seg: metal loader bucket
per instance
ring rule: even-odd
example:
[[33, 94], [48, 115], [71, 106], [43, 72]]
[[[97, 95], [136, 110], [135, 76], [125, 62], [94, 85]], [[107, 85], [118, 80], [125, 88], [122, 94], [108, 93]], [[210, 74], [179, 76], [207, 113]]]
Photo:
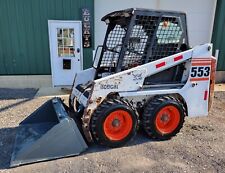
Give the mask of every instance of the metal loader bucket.
[[15, 142], [14, 149], [11, 159], [10, 167], [13, 167], [25, 164], [64, 157], [78, 155], [82, 152], [88, 148], [74, 120], [69, 116], [64, 107], [61, 99], [57, 98], [53, 98], [45, 103], [34, 112], [30, 116], [20, 123], [19, 130], [17, 134]]

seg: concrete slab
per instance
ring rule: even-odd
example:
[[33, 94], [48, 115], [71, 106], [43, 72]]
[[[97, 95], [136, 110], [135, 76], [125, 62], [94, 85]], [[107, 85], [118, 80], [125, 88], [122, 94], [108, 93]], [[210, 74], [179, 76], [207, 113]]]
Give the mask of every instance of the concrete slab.
[[41, 89], [40, 87], [36, 95], [34, 96], [37, 97], [56, 97], [65, 96], [69, 96], [70, 92], [70, 90], [68, 89], [57, 88], [47, 87], [42, 87]]
[[222, 84], [216, 84], [215, 87], [215, 91], [225, 91], [225, 83], [220, 83]]
[[22, 88], [36, 88], [49, 87], [53, 86], [52, 85], [51, 79], [52, 81], [51, 75], [19, 75], [17, 76], [0, 76], [0, 88], [17, 88], [15, 89]]
[[225, 71], [217, 71], [216, 74], [216, 83], [224, 83], [225, 81]]

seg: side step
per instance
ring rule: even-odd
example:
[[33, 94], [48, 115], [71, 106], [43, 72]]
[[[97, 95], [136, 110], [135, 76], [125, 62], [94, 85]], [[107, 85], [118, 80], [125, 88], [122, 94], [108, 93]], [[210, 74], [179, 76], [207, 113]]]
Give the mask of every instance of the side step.
[[48, 160], [65, 157], [78, 155], [82, 152], [86, 150], [88, 147], [79, 130], [74, 120], [70, 117], [66, 111], [60, 98], [53, 98], [45, 103], [34, 112], [30, 116], [20, 123], [19, 130], [16, 136], [13, 153], [11, 159], [10, 167], [13, 167], [25, 164]]

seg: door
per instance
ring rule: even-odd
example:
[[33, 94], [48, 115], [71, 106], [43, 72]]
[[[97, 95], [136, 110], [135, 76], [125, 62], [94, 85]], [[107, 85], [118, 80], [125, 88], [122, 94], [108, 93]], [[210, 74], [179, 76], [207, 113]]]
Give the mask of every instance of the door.
[[51, 63], [52, 81], [53, 87], [62, 87], [71, 86], [73, 82], [76, 73], [82, 70], [82, 46], [81, 31], [82, 33], [81, 26], [81, 21], [56, 21], [50, 20], [49, 22], [48, 20], [49, 36], [50, 51], [51, 59]]

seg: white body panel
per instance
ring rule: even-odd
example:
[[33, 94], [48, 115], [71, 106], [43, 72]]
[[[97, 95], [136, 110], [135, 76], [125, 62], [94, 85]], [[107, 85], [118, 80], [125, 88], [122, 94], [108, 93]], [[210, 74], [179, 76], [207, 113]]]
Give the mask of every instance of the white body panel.
[[80, 84], [85, 84], [89, 82], [89, 81], [93, 81], [95, 76], [96, 69], [94, 68], [88, 68], [88, 69], [81, 71], [77, 73], [76, 74], [74, 80], [72, 91], [72, 94], [70, 95], [70, 99], [73, 100], [75, 96], [77, 97], [79, 102], [85, 102], [85, 106], [87, 101], [87, 98], [83, 97], [81, 93], [73, 86], [76, 86]]
[[[76, 88], [75, 84], [70, 98], [76, 97], [79, 103], [84, 106], [84, 113], [82, 118], [83, 122], [83, 128], [88, 130], [89, 126], [89, 122], [92, 114], [101, 102], [110, 94], [118, 93], [122, 97], [128, 100], [135, 107], [136, 103], [141, 102], [143, 103], [143, 100], [147, 100], [156, 95], [175, 94], [182, 98], [186, 104], [187, 110], [187, 114], [189, 117], [206, 116], [208, 115], [209, 99], [211, 72], [211, 60], [215, 57], [212, 57], [212, 44], [203, 44], [187, 51], [183, 52], [167, 57], [142, 65], [105, 77], [93, 81], [92, 85], [88, 90], [90, 91], [88, 98]], [[175, 89], [162, 87], [156, 88], [149, 86], [143, 86], [145, 78], [182, 63], [185, 63], [186, 71], [184, 71], [181, 85]], [[88, 70], [78, 74], [79, 82], [77, 77], [74, 84], [85, 82], [82, 76], [90, 74], [89, 78], [85, 80], [94, 79], [94, 75], [91, 76], [92, 72], [96, 72], [92, 69]]]
[[77, 73], [76, 73], [74, 81], [74, 84], [72, 85], [77, 86], [79, 84], [84, 84], [88, 82], [89, 81], [93, 81], [94, 79], [95, 74], [96, 70], [95, 68], [88, 68], [88, 69], [81, 71]]
[[[210, 80], [212, 80], [212, 88], [213, 86], [215, 73], [210, 71], [215, 71], [215, 62], [216, 62], [212, 56], [212, 44], [203, 44], [205, 45], [198, 46], [192, 49], [145, 64], [120, 72], [95, 80], [91, 84], [90, 82], [81, 90], [75, 87], [79, 86], [74, 85], [70, 99], [74, 106], [74, 97], [84, 109], [82, 119], [82, 125], [86, 138], [91, 141], [90, 126], [90, 121], [93, 113], [102, 101], [108, 96], [117, 94], [127, 100], [132, 104], [134, 108], [138, 108], [139, 101], [143, 105], [152, 97], [159, 95], [176, 94], [186, 106], [187, 110], [187, 114], [189, 117], [208, 116], [208, 110], [210, 101], [213, 94], [213, 90], [210, 86]], [[159, 85], [159, 87], [144, 85], [145, 78], [180, 64], [185, 63], [185, 68], [182, 76], [181, 83], [175, 84], [175, 90], [173, 84], [168, 85], [164, 84]], [[82, 77], [82, 73], [78, 73], [79, 79], [75, 79], [75, 84], [85, 82]], [[83, 74], [91, 74], [95, 71], [90, 69]], [[94, 78], [92, 74], [89, 79]], [[78, 113], [80, 110], [80, 105], [78, 109]]]
[[[181, 63], [189, 61], [193, 65], [197, 65], [192, 63], [199, 59], [197, 58], [203, 58], [196, 63], [200, 63], [205, 61], [211, 61], [212, 51], [211, 53], [212, 44], [203, 44], [205, 45], [198, 46], [192, 49], [152, 62], [124, 71], [102, 78], [94, 81], [92, 96], [88, 99], [93, 101], [88, 104], [87, 100], [82, 98], [78, 90], [73, 92], [75, 96], [80, 97], [79, 101], [89, 110], [94, 111], [98, 105], [95, 101], [102, 102], [109, 93], [116, 92], [122, 97], [137, 96], [141, 99], [145, 96], [152, 96], [162, 94], [170, 94], [175, 93], [181, 95], [187, 104], [188, 112], [189, 117], [204, 116], [208, 115], [208, 105], [209, 79], [209, 72], [207, 79], [202, 80], [202, 78], [195, 77], [191, 77], [191, 71], [192, 67], [189, 68], [189, 73], [187, 73], [189, 76], [184, 86], [180, 89], [160, 89], [162, 90], [151, 88], [143, 89], [143, 84], [146, 77], [167, 69]], [[210, 65], [205, 65], [208, 66], [210, 69]]]

